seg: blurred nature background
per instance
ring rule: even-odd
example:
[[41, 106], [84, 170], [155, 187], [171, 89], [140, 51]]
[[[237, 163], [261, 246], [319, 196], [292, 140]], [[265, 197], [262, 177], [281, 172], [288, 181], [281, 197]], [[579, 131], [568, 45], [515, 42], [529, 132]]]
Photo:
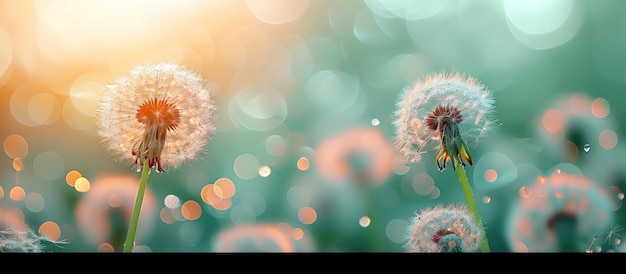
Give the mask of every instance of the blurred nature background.
[[[0, 5], [0, 137], [4, 149], [0, 159], [0, 225], [26, 227], [67, 243], [47, 246], [49, 252], [103, 252], [120, 250], [126, 234], [125, 217], [133, 206], [139, 174], [129, 165], [115, 161], [103, 148], [95, 127], [95, 109], [100, 91], [116, 77], [124, 77], [134, 65], [167, 61], [184, 65], [206, 77], [218, 106], [217, 133], [200, 159], [163, 174], [151, 173], [137, 234], [137, 250], [152, 252], [211, 252], [223, 250], [248, 251], [232, 244], [239, 236], [268, 247], [268, 251], [331, 252], [401, 252], [410, 218], [422, 208], [446, 203], [466, 203], [458, 179], [451, 168], [438, 172], [432, 154], [419, 163], [406, 163], [393, 152], [394, 114], [401, 91], [430, 73], [445, 71], [472, 75], [493, 92], [500, 129], [471, 150], [475, 165], [466, 168], [494, 252], [533, 250], [529, 243], [513, 243], [506, 228], [513, 221], [511, 211], [537, 177], [557, 171], [585, 175], [608, 192], [615, 218], [613, 233], [626, 221], [621, 206], [626, 180], [625, 146], [621, 139], [626, 125], [624, 103], [626, 76], [626, 1], [614, 0], [587, 1], [577, 0], [347, 0], [207, 0], [197, 1], [107, 0], [1, 0]], [[347, 149], [375, 154], [354, 160]], [[588, 241], [592, 245], [593, 235], [606, 235], [611, 231], [590, 231]], [[317, 149], [323, 142], [332, 142], [330, 149]]]

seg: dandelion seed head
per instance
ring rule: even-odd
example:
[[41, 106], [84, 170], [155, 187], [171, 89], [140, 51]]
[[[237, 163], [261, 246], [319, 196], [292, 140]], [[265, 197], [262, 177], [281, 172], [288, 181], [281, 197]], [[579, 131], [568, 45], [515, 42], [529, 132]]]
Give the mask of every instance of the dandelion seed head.
[[407, 241], [404, 246], [406, 252], [474, 252], [478, 250], [479, 244], [485, 233], [476, 223], [468, 208], [464, 205], [459, 205], [451, 204], [446, 206], [440, 205], [430, 208], [424, 208], [418, 213], [414, 215], [407, 230]]
[[258, 223], [254, 224], [243, 224], [224, 229], [217, 233], [212, 242], [212, 252], [275, 252], [282, 253], [297, 252], [310, 252], [315, 250], [314, 242], [305, 231], [299, 228], [294, 228], [285, 223]]
[[51, 240], [44, 235], [39, 235], [29, 228], [22, 230], [18, 230], [11, 227], [6, 227], [0, 231], [0, 253], [39, 253], [46, 252], [44, 242], [49, 242], [56, 245], [67, 244], [68, 242], [64, 240]]
[[325, 178], [334, 181], [343, 181], [351, 177], [357, 184], [366, 182], [374, 184], [380, 184], [385, 182], [389, 177], [393, 171], [394, 163], [394, 159], [398, 154], [393, 145], [384, 136], [380, 129], [375, 127], [354, 127], [333, 135], [322, 141], [315, 150], [314, 156], [314, 160], [321, 175]]
[[[417, 162], [421, 159], [421, 155], [431, 149], [442, 149], [444, 125], [450, 125], [458, 129], [458, 134], [470, 148], [477, 146], [480, 139], [492, 134], [497, 126], [494, 116], [495, 112], [494, 101], [486, 87], [479, 83], [475, 78], [454, 73], [437, 73], [428, 76], [422, 80], [405, 89], [397, 106], [394, 123], [396, 129], [395, 144], [398, 150], [406, 156], [408, 161]], [[454, 143], [461, 140], [449, 140], [448, 143]]]
[[[528, 188], [530, 194], [522, 197], [512, 208], [506, 230], [507, 238], [512, 248], [518, 248], [518, 243], [523, 243], [528, 252], [582, 252], [589, 248], [589, 241], [600, 231], [605, 231], [609, 229], [614, 220], [612, 201], [607, 191], [586, 176], [577, 174], [570, 174], [561, 170], [548, 176], [539, 176]], [[566, 235], [567, 243], [560, 242], [560, 234], [559, 226], [565, 224], [572, 227], [567, 230], [573, 235]], [[563, 246], [577, 250], [562, 250]]]
[[102, 139], [104, 146], [118, 159], [132, 164], [139, 171], [144, 161], [148, 160], [150, 168], [154, 167], [159, 172], [165, 171], [165, 167], [178, 168], [182, 163], [194, 160], [205, 150], [207, 142], [215, 135], [216, 106], [203, 78], [185, 67], [170, 63], [139, 65], [133, 68], [127, 77], [119, 78], [105, 88], [100, 99], [97, 111], [98, 132]]

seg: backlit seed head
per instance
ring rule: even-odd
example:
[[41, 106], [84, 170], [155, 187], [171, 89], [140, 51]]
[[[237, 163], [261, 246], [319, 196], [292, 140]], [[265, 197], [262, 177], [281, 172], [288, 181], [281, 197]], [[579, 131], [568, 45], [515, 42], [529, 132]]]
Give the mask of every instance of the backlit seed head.
[[144, 161], [148, 161], [150, 168], [155, 168], [157, 172], [164, 172], [166, 167], [176, 168], [184, 162], [196, 159], [199, 153], [204, 150], [208, 141], [215, 133], [216, 106], [203, 78], [199, 75], [182, 66], [168, 63], [135, 66], [128, 77], [118, 79], [112, 84], [106, 86], [97, 109], [98, 119], [98, 132], [105, 146], [116, 158], [133, 164], [136, 170], [140, 171]]
[[437, 164], [440, 170], [444, 169], [448, 161], [455, 162], [472, 164], [472, 160], [469, 154], [469, 148], [475, 147], [480, 139], [492, 133], [497, 126], [494, 116], [495, 110], [490, 92], [474, 78], [453, 73], [439, 73], [430, 75], [404, 91], [397, 105], [395, 124], [396, 128], [395, 145], [411, 162], [417, 162], [421, 160], [421, 155], [433, 147], [439, 151], [436, 158]]
[[407, 241], [404, 246], [406, 252], [474, 252], [478, 251], [479, 244], [485, 233], [476, 223], [467, 206], [450, 204], [446, 206], [438, 205], [434, 207], [422, 209], [420, 213], [414, 215], [407, 230]]

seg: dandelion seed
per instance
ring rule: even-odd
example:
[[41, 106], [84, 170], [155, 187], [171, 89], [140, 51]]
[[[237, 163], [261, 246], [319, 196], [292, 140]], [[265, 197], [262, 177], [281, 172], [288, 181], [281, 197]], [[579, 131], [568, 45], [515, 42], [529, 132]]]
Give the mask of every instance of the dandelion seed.
[[433, 144], [438, 150], [436, 161], [439, 170], [445, 169], [448, 161], [452, 163], [454, 169], [457, 162], [462, 165], [474, 164], [468, 149], [477, 145], [480, 138], [487, 136], [495, 130], [496, 124], [493, 116], [495, 112], [493, 101], [488, 90], [475, 79], [458, 74], [438, 73], [429, 76], [404, 91], [396, 113], [397, 118], [394, 122], [396, 129], [395, 146], [411, 161], [416, 163]]
[[607, 235], [604, 242], [610, 244], [608, 245], [612, 245], [614, 243], [621, 243], [621, 237], [617, 233], [623, 230], [623, 228], [618, 224], [617, 224], [607, 232]]
[[207, 142], [215, 133], [216, 106], [200, 75], [192, 72], [183, 66], [167, 63], [153, 65], [137, 66], [130, 72], [130, 77], [117, 79], [113, 84], [106, 86], [98, 106], [98, 132], [108, 150], [119, 159], [133, 164], [137, 171], [140, 171], [144, 161], [148, 161], [150, 168], [155, 168], [157, 172], [164, 172], [166, 167], [176, 168], [184, 162], [195, 159], [205, 147]]
[[592, 249], [593, 245], [595, 242], [598, 236], [599, 235], [595, 235], [592, 240], [589, 246], [585, 251], [587, 253], [592, 253], [593, 251]]

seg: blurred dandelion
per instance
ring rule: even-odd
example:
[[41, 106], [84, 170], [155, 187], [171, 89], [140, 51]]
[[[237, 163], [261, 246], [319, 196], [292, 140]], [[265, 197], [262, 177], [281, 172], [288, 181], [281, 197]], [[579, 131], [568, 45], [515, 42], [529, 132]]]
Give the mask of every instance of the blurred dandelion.
[[450, 204], [446, 206], [438, 205], [431, 208], [425, 208], [413, 217], [407, 230], [407, 241], [404, 246], [405, 250], [409, 252], [474, 252], [478, 251], [480, 241], [484, 238], [485, 234], [484, 230], [477, 224], [467, 206]]
[[[570, 174], [558, 170], [548, 176], [539, 176], [531, 186], [525, 188], [524, 195], [512, 210], [506, 231], [508, 241], [514, 251], [545, 252], [584, 252], [589, 249], [589, 242], [598, 237], [597, 232], [609, 230], [613, 221], [613, 202], [608, 196], [608, 192], [584, 175]], [[616, 226], [607, 237], [614, 238], [618, 231]], [[517, 249], [523, 245], [524, 249]]]
[[[377, 209], [378, 205], [375, 199], [377, 191], [376, 187], [386, 182], [398, 164], [404, 164], [403, 160], [397, 161], [401, 157], [393, 145], [385, 138], [380, 129], [374, 126], [364, 127], [357, 126], [347, 129], [324, 140], [315, 150], [314, 159], [321, 176], [330, 180], [339, 181], [350, 180], [358, 189], [366, 203], [366, 215], [373, 219], [378, 220]], [[372, 226], [367, 230], [373, 235], [369, 238], [372, 251], [379, 247], [376, 225]]]
[[[89, 192], [84, 195], [77, 205], [75, 211], [76, 223], [90, 243], [97, 245], [107, 242], [113, 245], [114, 249], [118, 248], [115, 244], [123, 243], [124, 237], [120, 237], [117, 227], [125, 227], [132, 214], [134, 200], [138, 189], [139, 181], [135, 176], [129, 175], [119, 175], [107, 174], [96, 177]], [[143, 227], [138, 231], [137, 236], [145, 238], [151, 230], [149, 225], [155, 220], [156, 204], [154, 195], [148, 187], [144, 194], [144, 198], [142, 204], [142, 210], [138, 221]]]
[[[496, 127], [494, 101], [487, 89], [474, 78], [454, 73], [436, 73], [428, 76], [404, 91], [397, 106], [395, 123], [396, 128], [395, 145], [411, 162], [421, 161], [421, 155], [427, 151], [432, 146], [439, 150], [435, 159], [438, 170], [443, 171], [449, 160], [457, 174], [469, 207], [478, 225], [483, 228], [482, 219], [475, 202], [470, 185], [464, 170], [465, 164], [474, 165], [468, 148], [477, 146], [479, 140], [495, 131]], [[488, 237], [484, 237], [480, 247], [483, 252], [489, 252]]]
[[393, 171], [394, 165], [394, 161], [397, 156], [397, 152], [391, 143], [389, 143], [379, 129], [375, 127], [354, 127], [326, 139], [316, 148], [314, 157], [318, 170], [323, 177], [327, 179], [334, 180], [354, 179], [356, 184], [364, 187], [370, 184], [379, 184], [386, 181]]
[[117, 79], [114, 84], [106, 86], [97, 109], [98, 131], [107, 150], [119, 159], [132, 163], [137, 171], [142, 171], [137, 199], [129, 225], [129, 232], [123, 251], [132, 251], [137, 222], [149, 171], [153, 168], [158, 172], [164, 172], [166, 167], [176, 168], [184, 162], [194, 160], [205, 147], [207, 142], [215, 133], [216, 106], [210, 93], [205, 87], [204, 79], [199, 75], [182, 66], [170, 63], [163, 63], [154, 65], [138, 66], [131, 70], [129, 77]]
[[538, 137], [544, 148], [544, 157], [558, 161], [566, 161], [582, 165], [592, 165], [596, 162], [602, 162], [602, 166], [606, 164], [602, 159], [606, 159], [612, 150], [616, 147], [618, 140], [615, 130], [615, 123], [610, 113], [610, 105], [602, 98], [593, 98], [586, 94], [579, 92], [559, 98], [544, 111], [537, 124], [536, 130]]
[[215, 237], [213, 244], [213, 252], [310, 252], [314, 251], [314, 246], [313, 242], [305, 231], [299, 228], [293, 228], [289, 225], [285, 223], [268, 223], [264, 224], [247, 224], [239, 225], [220, 231]]

